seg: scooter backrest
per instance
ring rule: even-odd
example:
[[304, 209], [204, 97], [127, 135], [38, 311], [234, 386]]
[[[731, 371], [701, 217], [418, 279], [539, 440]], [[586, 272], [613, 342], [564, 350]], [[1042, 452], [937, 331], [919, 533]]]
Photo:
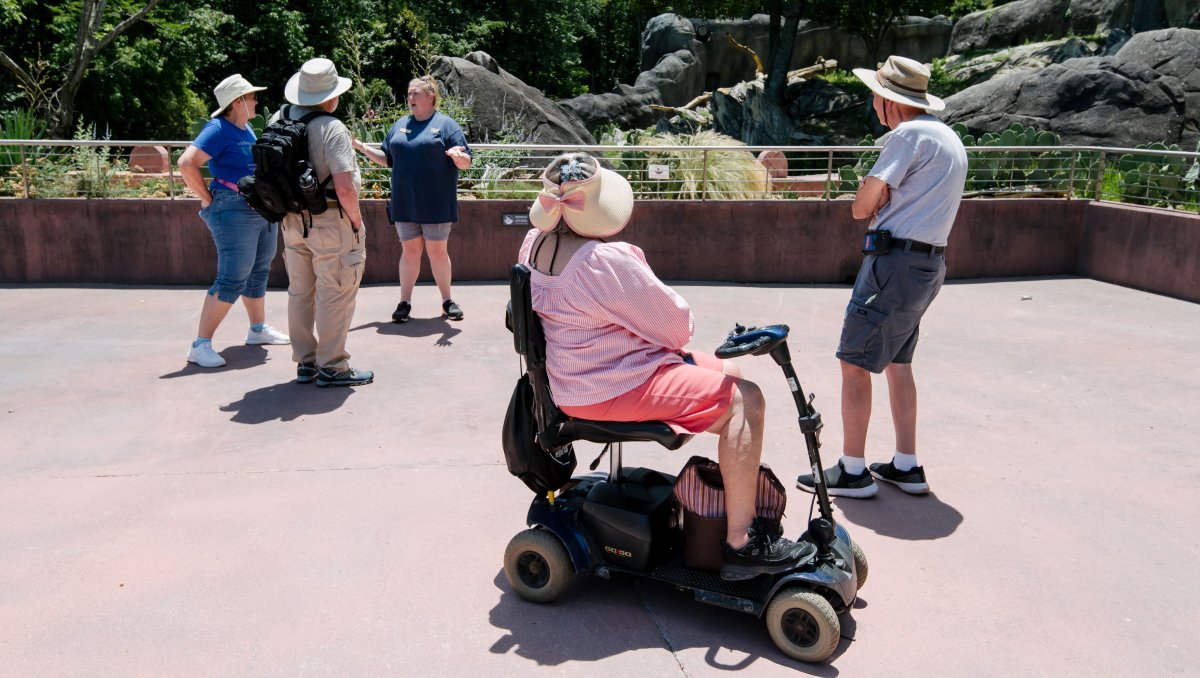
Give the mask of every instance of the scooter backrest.
[[525, 357], [528, 365], [534, 368], [545, 367], [545, 341], [540, 322], [532, 308], [531, 291], [531, 271], [525, 264], [515, 264], [510, 271], [510, 290], [509, 319], [514, 338], [514, 347], [517, 353]]

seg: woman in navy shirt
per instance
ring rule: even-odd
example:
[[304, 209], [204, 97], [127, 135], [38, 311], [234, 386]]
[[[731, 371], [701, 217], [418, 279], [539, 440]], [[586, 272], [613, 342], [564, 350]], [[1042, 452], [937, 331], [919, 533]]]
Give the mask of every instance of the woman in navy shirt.
[[446, 248], [451, 227], [458, 219], [456, 186], [459, 171], [471, 167], [472, 154], [461, 128], [454, 120], [437, 110], [440, 98], [436, 82], [432, 76], [424, 76], [408, 82], [407, 98], [410, 114], [397, 121], [389, 131], [379, 151], [367, 147], [355, 138], [353, 147], [379, 165], [392, 168], [389, 218], [395, 224], [402, 246], [402, 254], [399, 264], [401, 299], [392, 317], [394, 322], [408, 322], [411, 312], [411, 294], [420, 271], [423, 250], [427, 250], [434, 279], [442, 298], [442, 315], [452, 320], [462, 320], [463, 310], [451, 299], [451, 262]]
[[[251, 324], [244, 343], [253, 345], [290, 343], [289, 337], [265, 323], [265, 295], [269, 270], [277, 245], [277, 229], [251, 209], [238, 190], [236, 182], [255, 171], [251, 148], [257, 138], [247, 122], [257, 116], [257, 92], [266, 88], [253, 86], [238, 73], [225, 79], [214, 90], [219, 106], [198, 136], [180, 157], [179, 167], [184, 183], [201, 199], [200, 215], [210, 230], [217, 250], [218, 268], [215, 281], [208, 291], [202, 307], [197, 336], [186, 359], [203, 367], [222, 367], [227, 362], [213, 350], [211, 340], [217, 328], [235, 302], [241, 297]], [[206, 184], [199, 170], [206, 162], [214, 180]]]

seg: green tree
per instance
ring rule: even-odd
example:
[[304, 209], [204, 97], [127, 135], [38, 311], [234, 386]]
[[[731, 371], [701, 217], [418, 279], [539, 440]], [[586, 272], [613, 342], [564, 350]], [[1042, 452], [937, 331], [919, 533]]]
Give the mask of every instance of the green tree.
[[873, 61], [880, 60], [880, 50], [885, 36], [897, 19], [910, 15], [931, 16], [950, 13], [954, 0], [845, 0], [844, 2], [820, 6], [820, 18], [862, 39]]
[[[4, 50], [0, 48], [0, 62], [15, 78], [34, 106], [47, 122], [50, 137], [63, 137], [74, 123], [76, 97], [94, 59], [121, 35], [140, 22], [153, 10], [160, 0], [137, 2], [117, 1], [110, 8], [106, 0], [84, 0], [80, 3], [66, 3], [48, 7], [7, 0], [2, 17], [6, 27], [23, 25], [29, 17], [25, 10], [50, 9], [51, 37], [59, 39], [52, 49], [58, 56], [43, 67], [39, 59], [35, 68], [26, 69]], [[63, 39], [70, 28], [74, 29], [74, 41], [69, 48]], [[63, 50], [68, 50], [64, 59]], [[39, 12], [39, 18], [46, 18]]]

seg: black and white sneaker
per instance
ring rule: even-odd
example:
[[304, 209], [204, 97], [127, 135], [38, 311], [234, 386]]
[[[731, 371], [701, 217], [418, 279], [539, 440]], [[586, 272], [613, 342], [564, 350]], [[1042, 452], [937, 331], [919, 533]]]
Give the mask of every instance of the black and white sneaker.
[[929, 493], [929, 487], [922, 467], [918, 466], [906, 471], [899, 471], [892, 461], [885, 463], [870, 464], [870, 474], [880, 480], [894, 484], [905, 493], [917, 495]]
[[396, 323], [404, 323], [409, 321], [412, 308], [410, 302], [406, 301], [400, 301], [392, 315], [392, 321]]
[[463, 319], [464, 314], [460, 306], [451, 299], [448, 299], [443, 302], [443, 316], [451, 320], [458, 321]]
[[757, 517], [748, 530], [750, 539], [746, 545], [734, 551], [728, 544], [723, 544], [723, 561], [720, 571], [721, 579], [728, 581], [740, 581], [750, 579], [760, 575], [785, 572], [796, 567], [816, 553], [815, 545], [805, 541], [794, 542], [777, 535], [781, 528]]
[[296, 382], [299, 384], [309, 384], [316, 380], [319, 373], [319, 369], [315, 363], [297, 363], [297, 377]]
[[364, 386], [373, 382], [373, 372], [368, 370], [361, 370], [350, 368], [340, 372], [327, 368], [320, 368], [315, 380], [316, 386], [323, 388], [332, 387]]
[[[840, 460], [837, 465], [822, 472], [825, 479], [827, 492], [830, 496], [856, 498], [867, 498], [872, 497], [878, 492], [878, 487], [869, 473], [865, 471], [858, 475], [847, 473]], [[805, 492], [816, 493], [814, 478], [812, 474], [797, 476], [797, 488]]]

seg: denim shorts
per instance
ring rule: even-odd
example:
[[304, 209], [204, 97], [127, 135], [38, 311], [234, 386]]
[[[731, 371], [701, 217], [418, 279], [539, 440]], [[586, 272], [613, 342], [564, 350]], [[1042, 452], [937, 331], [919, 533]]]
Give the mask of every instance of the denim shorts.
[[217, 252], [217, 273], [215, 281], [208, 291], [209, 295], [216, 294], [220, 302], [235, 303], [239, 297], [260, 298], [265, 295], [271, 262], [275, 255], [277, 246], [277, 229], [252, 209], [241, 195], [229, 190], [215, 189], [211, 205], [199, 213], [211, 232]]
[[839, 359], [874, 373], [880, 373], [891, 363], [911, 364], [918, 339], [920, 320], [942, 287], [946, 271], [944, 255], [892, 249], [888, 255], [867, 255], [858, 274], [846, 312], [840, 340], [836, 355]]
[[448, 240], [452, 224], [448, 222], [431, 224], [419, 224], [411, 222], [394, 222], [399, 238], [402, 242], [422, 237], [428, 241], [444, 241]]

